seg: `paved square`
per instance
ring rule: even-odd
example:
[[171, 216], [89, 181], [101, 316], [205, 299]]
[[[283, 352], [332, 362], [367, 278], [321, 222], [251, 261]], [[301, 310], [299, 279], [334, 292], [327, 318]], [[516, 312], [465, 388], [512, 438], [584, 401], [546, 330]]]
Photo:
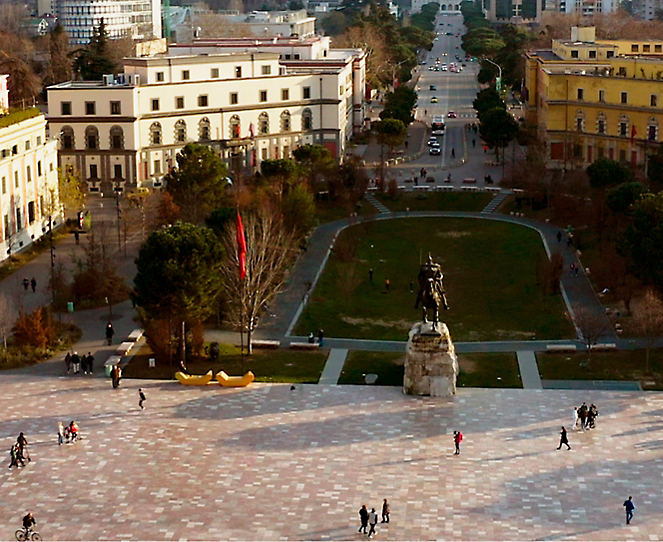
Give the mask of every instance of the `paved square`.
[[[461, 390], [454, 399], [406, 398], [396, 387], [324, 386], [255, 385], [243, 390], [185, 387], [178, 384], [125, 380], [123, 389], [113, 390], [106, 379], [3, 374], [0, 379], [0, 428], [5, 451], [21, 431], [26, 431], [33, 460], [22, 470], [8, 470], [9, 455], [0, 475], [0, 539], [10, 539], [27, 509], [34, 510], [43, 539], [132, 540], [228, 539], [263, 540], [359, 540], [357, 511], [362, 503], [378, 508], [385, 497], [391, 502], [391, 524], [377, 527], [379, 540], [467, 539], [512, 540], [552, 539], [657, 540], [663, 536], [663, 393], [538, 390]], [[600, 411], [596, 430], [570, 433], [571, 451], [557, 451], [559, 426], [571, 423], [573, 404], [596, 402]], [[79, 420], [84, 440], [76, 444], [57, 447], [57, 421]], [[636, 506], [634, 524], [625, 526], [622, 502], [632, 494]], [[465, 435], [461, 456], [453, 456], [452, 431], [459, 428]], [[144, 387], [148, 398], [144, 413], [137, 409], [137, 387]]]

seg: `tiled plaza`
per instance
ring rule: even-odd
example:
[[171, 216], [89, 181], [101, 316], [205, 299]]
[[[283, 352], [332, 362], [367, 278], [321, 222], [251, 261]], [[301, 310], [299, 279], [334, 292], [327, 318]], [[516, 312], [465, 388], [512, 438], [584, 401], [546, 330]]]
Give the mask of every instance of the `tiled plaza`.
[[[306, 540], [360, 540], [357, 511], [363, 502], [378, 509], [384, 497], [391, 502], [391, 524], [378, 526], [379, 540], [469, 539], [474, 540], [663, 540], [663, 395], [658, 393], [543, 390], [461, 390], [454, 399], [406, 398], [399, 389], [378, 387], [259, 385], [239, 390], [126, 380], [120, 390], [113, 390], [106, 379], [4, 374], [0, 378], [0, 428], [5, 451], [22, 430], [31, 442], [32, 461], [23, 470], [8, 469], [8, 453], [0, 477], [0, 539], [11, 539], [26, 509], [34, 511], [44, 540], [179, 540], [183, 539]], [[570, 433], [571, 451], [557, 450], [559, 426], [571, 423], [573, 405], [595, 402], [601, 411], [596, 430]], [[57, 421], [79, 420], [84, 440], [72, 445], [57, 446]], [[622, 502], [632, 494], [636, 506], [634, 523], [626, 527]], [[465, 435], [461, 456], [453, 456], [452, 431], [459, 428]], [[142, 413], [137, 407], [137, 387], [147, 391], [147, 409]]]

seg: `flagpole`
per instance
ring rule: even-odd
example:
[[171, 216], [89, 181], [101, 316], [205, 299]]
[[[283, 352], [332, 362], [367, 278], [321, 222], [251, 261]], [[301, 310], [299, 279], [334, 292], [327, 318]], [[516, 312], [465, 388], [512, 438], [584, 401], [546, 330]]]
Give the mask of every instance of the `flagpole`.
[[241, 374], [244, 375], [244, 359], [243, 336], [243, 280], [240, 276], [240, 350], [241, 370]]

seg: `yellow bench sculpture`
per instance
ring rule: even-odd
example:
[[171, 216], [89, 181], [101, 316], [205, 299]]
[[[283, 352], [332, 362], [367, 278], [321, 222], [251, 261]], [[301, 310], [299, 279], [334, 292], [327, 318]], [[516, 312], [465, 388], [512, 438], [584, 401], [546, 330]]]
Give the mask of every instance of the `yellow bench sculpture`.
[[238, 376], [230, 377], [223, 371], [221, 371], [216, 374], [216, 378], [219, 383], [220, 384], [225, 387], [244, 387], [248, 386], [252, 381], [253, 383], [255, 377], [253, 373], [249, 371], [243, 376]]
[[176, 379], [183, 385], [198, 385], [203, 386], [208, 384], [212, 380], [213, 376], [212, 369], [204, 375], [194, 375], [190, 376], [185, 374], [181, 372], [177, 372], [175, 375]]

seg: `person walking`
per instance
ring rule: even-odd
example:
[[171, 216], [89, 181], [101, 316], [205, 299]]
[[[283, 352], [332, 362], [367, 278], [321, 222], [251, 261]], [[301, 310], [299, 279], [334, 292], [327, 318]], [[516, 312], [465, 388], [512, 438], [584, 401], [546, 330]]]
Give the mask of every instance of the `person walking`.
[[562, 232], [560, 231], [558, 231], [557, 236], [556, 235], [558, 243], [561, 243], [562, 237]]
[[138, 390], [139, 396], [139, 408], [140, 406], [141, 410], [144, 410], [144, 406], [143, 403], [146, 399], [146, 397], [142, 389], [140, 389]]
[[360, 527], [358, 532], [362, 532], [367, 535], [367, 529], [368, 525], [369, 515], [366, 505], [365, 504], [359, 509], [360, 523]]
[[578, 407], [574, 407], [573, 418], [573, 423], [572, 428], [575, 429], [577, 428], [578, 421], [579, 417], [578, 411]]
[[373, 270], [371, 267], [369, 270], [369, 281], [372, 282], [373, 282]]
[[368, 515], [369, 527], [368, 538], [371, 538], [373, 534], [377, 534], [375, 529], [378, 522], [378, 515], [375, 510], [375, 508], [372, 508], [370, 513]]
[[114, 330], [112, 323], [108, 320], [105, 333], [108, 344], [108, 345], [112, 345], [112, 340], [115, 333]]
[[459, 455], [460, 453], [460, 444], [463, 438], [462, 432], [458, 431], [454, 431], [454, 442], [455, 450], [454, 455]]
[[67, 368], [67, 372], [69, 375], [72, 371], [72, 365], [71, 358], [71, 354], [68, 352], [65, 357], [64, 360]]
[[390, 281], [387, 277], [385, 280], [385, 288], [387, 292], [389, 291], [390, 287]]
[[62, 445], [64, 443], [65, 437], [64, 424], [60, 421], [58, 421], [58, 445]]
[[632, 496], [629, 496], [628, 498], [623, 504], [626, 514], [626, 524], [628, 525], [633, 518], [633, 512], [635, 508], [635, 507], [632, 501]]
[[323, 329], [320, 329], [318, 333], [318, 341], [319, 347], [321, 347], [323, 346], [324, 338], [324, 333]]
[[472, 141], [473, 148], [477, 147], [476, 146], [476, 139], [473, 138]]
[[71, 358], [74, 374], [78, 374], [80, 370], [80, 358], [77, 353], [78, 352], [74, 352]]
[[88, 364], [87, 357], [84, 353], [83, 356], [81, 358], [81, 366], [83, 373], [87, 375], [88, 369]]
[[579, 409], [579, 415], [581, 427], [583, 431], [585, 430], [586, 426], [586, 422], [588, 411], [587, 405], [584, 401]]
[[76, 231], [75, 233], [74, 231], [75, 240], [75, 244], [78, 245], [79, 245], [80, 241], [80, 236], [78, 231]]
[[88, 352], [87, 359], [87, 367], [89, 374], [93, 374], [93, 366], [94, 358], [91, 353], [92, 352]]
[[455, 157], [455, 150], [453, 147], [451, 150], [451, 158], [454, 159]]
[[27, 277], [23, 279], [22, 283], [25, 291], [27, 292], [28, 290], [29, 284], [30, 286], [30, 282], [27, 278]]
[[32, 277], [31, 282], [30, 282], [33, 293], [37, 292], [36, 291], [37, 282], [35, 278], [36, 277]]
[[[18, 449], [18, 445], [14, 444], [10, 449], [10, 463], [9, 468], [15, 467], [19, 467], [18, 460], [19, 462]], [[22, 465], [20, 466], [25, 466], [23, 462], [21, 461]]]
[[381, 523], [389, 523], [390, 506], [386, 498], [383, 500], [382, 511], [382, 519]]
[[20, 450], [20, 455], [23, 457], [27, 457], [28, 461], [31, 461], [31, 459], [27, 448], [28, 442], [23, 432], [21, 432], [17, 438], [17, 444]]
[[571, 448], [569, 444], [568, 439], [567, 432], [564, 426], [561, 427], [560, 438], [560, 443], [557, 449], [559, 451], [564, 443], [569, 451]]

